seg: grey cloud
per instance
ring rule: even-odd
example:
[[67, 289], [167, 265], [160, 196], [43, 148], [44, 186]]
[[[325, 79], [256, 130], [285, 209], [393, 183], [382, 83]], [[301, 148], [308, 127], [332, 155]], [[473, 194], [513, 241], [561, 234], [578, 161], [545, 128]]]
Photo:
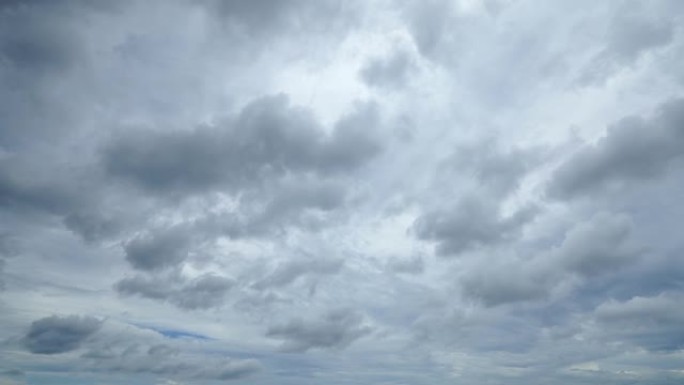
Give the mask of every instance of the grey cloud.
[[671, 20], [663, 19], [649, 20], [645, 20], [636, 15], [630, 15], [616, 19], [611, 26], [608, 50], [621, 58], [634, 60], [643, 51], [668, 44], [672, 40], [674, 33], [674, 26]]
[[270, 327], [267, 332], [268, 337], [284, 340], [281, 347], [284, 351], [297, 352], [304, 352], [310, 349], [341, 349], [371, 332], [371, 328], [364, 324], [363, 317], [354, 311], [343, 309], [332, 311], [315, 320], [294, 319], [286, 323]]
[[160, 334], [128, 325], [121, 325], [109, 320], [95, 339], [89, 342], [86, 350], [74, 365], [82, 370], [97, 372], [108, 372], [122, 374], [138, 374], [143, 373], [176, 380], [231, 380], [243, 378], [261, 370], [261, 364], [253, 359], [234, 359], [228, 354], [217, 354], [194, 350], [207, 342], [195, 341], [194, 348], [188, 349], [187, 345], [162, 337]]
[[387, 267], [392, 271], [397, 273], [410, 274], [418, 274], [422, 273], [425, 269], [425, 262], [422, 256], [419, 255], [408, 258], [404, 258], [398, 257], [393, 258], [387, 263]]
[[441, 162], [434, 176], [434, 190], [442, 191], [441, 203], [431, 203], [416, 220], [412, 227], [419, 239], [436, 242], [436, 252], [444, 256], [457, 254], [503, 243], [514, 239], [519, 235], [522, 228], [536, 216], [538, 209], [530, 205], [509, 214], [502, 213], [504, 200], [517, 190], [522, 180], [532, 169], [536, 161], [544, 156], [540, 149], [503, 148], [493, 141], [482, 141], [477, 143], [462, 144]]
[[63, 222], [66, 227], [82, 237], [87, 242], [93, 243], [99, 240], [110, 238], [114, 235], [119, 235], [125, 225], [117, 218], [112, 218], [106, 213], [101, 212], [101, 210], [94, 209], [90, 211], [86, 210], [76, 211], [72, 211], [64, 216]]
[[551, 281], [554, 277], [530, 261], [516, 260], [512, 261], [488, 263], [486, 267], [471, 271], [464, 278], [461, 283], [464, 295], [468, 298], [474, 299], [489, 307], [505, 304], [537, 300], [543, 299], [547, 297], [552, 286]]
[[1, 291], [5, 289], [4, 272], [6, 262], [4, 259], [0, 259], [0, 291]]
[[644, 254], [645, 248], [633, 239], [633, 230], [631, 221], [623, 215], [600, 213], [585, 221], [578, 224], [567, 231], [560, 245], [546, 249], [536, 250], [533, 255], [523, 258], [511, 253], [505, 256], [495, 256], [478, 262], [468, 270], [461, 280], [461, 287], [466, 298], [474, 299], [490, 307], [506, 304], [542, 300], [547, 298], [552, 294], [554, 289], [573, 277], [580, 277], [586, 281], [574, 283], [576, 293], [588, 295], [586, 284], [591, 286], [594, 279], [616, 273], [639, 261], [639, 257]]
[[24, 377], [25, 375], [26, 374], [22, 371], [18, 369], [6, 369], [8, 370], [3, 370], [0, 374], [1, 376], [16, 377]]
[[[28, 18], [30, 25], [25, 25], [21, 28], [7, 28], [3, 34], [4, 38], [0, 43], [0, 50], [2, 57], [10, 63], [17, 69], [36, 72], [57, 71], [68, 68], [72, 63], [75, 53], [75, 46], [70, 43], [74, 36], [65, 36], [64, 29], [57, 29], [50, 25], [46, 25], [39, 22], [39, 18], [35, 15]], [[14, 33], [8, 33], [13, 29]]]
[[124, 245], [127, 260], [134, 268], [147, 271], [157, 270], [174, 266], [183, 261], [187, 256], [191, 240], [187, 229], [179, 228], [174, 228], [153, 233], [141, 235], [128, 242]]
[[493, 352], [529, 353], [536, 343], [542, 329], [539, 320], [527, 317], [523, 314], [509, 313], [503, 313], [497, 308], [490, 308], [473, 312], [441, 306], [438, 311], [424, 314], [416, 322], [414, 326], [417, 338], [421, 341], [429, 341], [439, 346], [447, 346], [450, 350], [457, 348], [476, 353]]
[[374, 58], [364, 65], [359, 74], [361, 78], [367, 85], [377, 87], [399, 87], [405, 84], [408, 79], [411, 72], [415, 66], [412, 57], [406, 51], [397, 51], [386, 57], [382, 57]]
[[452, 3], [447, 1], [435, 0], [421, 2], [409, 2], [405, 9], [409, 23], [411, 34], [420, 52], [424, 55], [429, 57], [436, 53], [442, 40], [449, 36], [444, 31], [448, 26], [452, 13]]
[[[70, 195], [64, 185], [54, 183], [46, 174], [45, 170], [37, 170], [33, 167], [27, 166], [17, 157], [8, 157], [0, 167], [0, 205], [5, 208], [13, 208], [45, 211], [51, 213], [59, 213], [71, 205]], [[33, 177], [28, 177], [29, 173]]]
[[0, 13], [0, 82], [2, 86], [0, 92], [0, 123], [2, 127], [0, 134], [3, 146], [16, 146], [25, 147], [46, 140], [59, 140], [67, 131], [69, 118], [73, 112], [69, 110], [70, 100], [58, 92], [59, 97], [55, 97], [56, 79], [67, 76], [86, 61], [84, 50], [84, 39], [73, 22], [74, 15], [81, 20], [90, 11], [85, 8], [75, 7], [69, 2], [25, 2], [10, 4], [4, 1]]
[[518, 188], [522, 179], [542, 157], [541, 149], [526, 149], [516, 148], [502, 149], [496, 142], [486, 141], [479, 143], [461, 146], [446, 161], [444, 165], [449, 171], [451, 176], [466, 176], [471, 177], [477, 181], [481, 188], [496, 196], [504, 196], [513, 192]]
[[205, 369], [198, 372], [194, 377], [215, 379], [224, 381], [227, 380], [237, 380], [251, 375], [261, 370], [262, 368], [258, 362], [254, 360], [235, 360], [237, 361], [230, 362], [210, 368]]
[[635, 261], [638, 256], [644, 252], [643, 248], [638, 246], [631, 238], [632, 234], [632, 227], [630, 221], [625, 216], [616, 216], [605, 214], [598, 214], [589, 222], [575, 226], [566, 236], [555, 257], [564, 267], [570, 271], [589, 277], [613, 271]]
[[161, 301], [165, 301], [186, 310], [206, 309], [221, 306], [224, 302], [228, 293], [235, 283], [230, 279], [210, 274], [205, 274], [189, 280], [177, 274], [172, 274], [168, 276], [156, 276], [152, 277], [136, 276], [119, 281], [115, 286], [116, 291], [125, 296], [136, 296]]
[[592, 146], [586, 146], [559, 167], [556, 171], [547, 191], [551, 196], [561, 198], [570, 198], [587, 194], [598, 190], [619, 187], [632, 181], [638, 181], [652, 178], [661, 174], [684, 154], [684, 99], [674, 99], [662, 105], [655, 116], [647, 120], [636, 117], [626, 118], [609, 127], [605, 136]]
[[278, 177], [288, 173], [301, 173], [312, 172], [322, 175], [333, 174], [357, 168], [377, 153], [381, 146], [367, 133], [373, 128], [375, 115], [365, 110], [360, 110], [342, 119], [337, 125], [332, 135], [326, 136], [308, 111], [289, 106], [287, 97], [280, 95], [255, 100], [245, 107], [238, 116], [222, 126], [203, 127], [188, 131], [139, 132], [117, 139], [105, 149], [103, 156], [103, 164], [109, 173], [129, 180], [140, 186], [153, 191], [168, 191], [203, 192], [221, 187], [231, 189], [247, 186], [267, 177]]
[[269, 184], [265, 184], [264, 189], [251, 193], [244, 193], [240, 199], [240, 205], [234, 212], [209, 215], [196, 226], [204, 231], [234, 238], [253, 237], [262, 237], [283, 232], [288, 226], [296, 226], [312, 231], [322, 228], [338, 209], [343, 208], [346, 202], [346, 186], [336, 182], [320, 181], [313, 178], [304, 178]]
[[304, 276], [311, 276], [330, 275], [338, 273], [343, 268], [343, 260], [330, 258], [309, 258], [305, 259], [293, 260], [281, 264], [275, 268], [273, 272], [263, 279], [255, 284], [255, 288], [273, 288], [282, 287], [290, 284]]
[[654, 297], [636, 297], [624, 302], [610, 301], [599, 306], [594, 313], [601, 327], [601, 337], [616, 341], [629, 343], [653, 351], [664, 352], [684, 349], [684, 311], [682, 311], [680, 296], [666, 293]]
[[675, 25], [669, 14], [662, 17], [647, 17], [647, 11], [643, 10], [639, 11], [638, 5], [636, 10], [622, 11], [611, 21], [606, 38], [606, 47], [598, 54], [594, 58], [590, 64], [581, 75], [580, 82], [587, 83], [603, 82], [623, 66], [632, 64], [649, 51], [666, 46], [672, 41], [675, 31]]
[[252, 36], [274, 38], [288, 33], [311, 32], [319, 31], [327, 25], [331, 28], [340, 23], [346, 24], [354, 20], [355, 15], [353, 11], [355, 7], [348, 6], [348, 2], [333, 0], [325, 0], [314, 2], [302, 0], [268, 0], [255, 2], [248, 0], [233, 0], [229, 1], [213, 0], [198, 0], [196, 1], [206, 7], [212, 15], [215, 15], [229, 26], [231, 31], [236, 29]]
[[65, 317], [51, 316], [52, 317], [43, 318], [32, 323], [28, 332], [23, 339], [23, 344], [31, 353], [38, 354], [56, 354], [68, 352], [78, 349], [84, 341], [100, 329], [101, 321], [90, 317], [69, 316]]
[[535, 209], [522, 209], [509, 216], [502, 216], [497, 205], [493, 203], [474, 198], [467, 198], [460, 201], [453, 207], [448, 209], [436, 210], [422, 214], [414, 224], [415, 232], [420, 239], [437, 242], [436, 247], [437, 253], [443, 256], [456, 255], [474, 249], [498, 244], [516, 237], [523, 226], [534, 217]]
[[[136, 205], [129, 197], [122, 199], [111, 191], [107, 191], [106, 185], [92, 169], [76, 162], [63, 162], [63, 154], [50, 151], [27, 151], [12, 154], [6, 157], [0, 167], [0, 207], [3, 211], [41, 219], [52, 217], [57, 218], [69, 229], [80, 235], [88, 242], [95, 242], [120, 233], [128, 220], [139, 215], [129, 208]], [[126, 202], [128, 206], [124, 207], [119, 199]], [[106, 200], [110, 206], [103, 204]], [[50, 158], [50, 162], [42, 161]]]

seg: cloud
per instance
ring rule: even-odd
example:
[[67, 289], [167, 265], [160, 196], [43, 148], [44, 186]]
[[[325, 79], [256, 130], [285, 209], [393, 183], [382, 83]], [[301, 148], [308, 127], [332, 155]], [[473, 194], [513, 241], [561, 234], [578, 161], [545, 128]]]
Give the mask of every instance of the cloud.
[[424, 272], [425, 268], [425, 262], [422, 256], [419, 255], [408, 258], [404, 258], [396, 257], [389, 260], [387, 264], [388, 269], [397, 273], [408, 274], [420, 274]]
[[602, 327], [600, 338], [624, 342], [638, 346], [651, 351], [661, 352], [676, 351], [684, 349], [684, 314], [678, 304], [681, 299], [679, 295], [670, 293], [664, 293], [654, 297], [636, 297], [624, 302], [610, 301], [602, 304], [596, 309], [595, 314], [597, 320]]
[[284, 94], [257, 99], [248, 104], [237, 117], [230, 119], [222, 126], [202, 127], [187, 131], [144, 131], [118, 138], [105, 149], [102, 162], [106, 170], [112, 175], [124, 178], [149, 191], [160, 193], [204, 193], [217, 189], [233, 191], [248, 187], [268, 178], [277, 178], [289, 173], [302, 173], [313, 172], [321, 175], [334, 174], [351, 170], [362, 165], [379, 151], [380, 145], [366, 133], [375, 126], [375, 115], [369, 110], [361, 110], [340, 120], [332, 134], [326, 135], [311, 114], [304, 109], [289, 106], [289, 100]]
[[335, 213], [344, 208], [348, 198], [345, 185], [337, 182], [322, 181], [315, 178], [308, 178], [289, 180], [287, 178], [283, 181], [265, 185], [262, 191], [242, 195], [238, 206], [234, 212], [211, 214], [198, 223], [194, 230], [234, 238], [261, 238], [283, 233], [289, 228], [299, 228], [315, 231], [322, 229], [336, 218]]
[[677, 0], [642, 2], [463, 0], [315, 1], [293, 0], [43, 1], [2, 1], [0, 7], [0, 282], [6, 285], [0, 296], [0, 367], [22, 371], [23, 377], [0, 373], [0, 382], [153, 383], [255, 382], [261, 384], [448, 383], [567, 384], [681, 383], [683, 362], [679, 311], [684, 273], [678, 222], [684, 213], [682, 114], [683, 5]]
[[137, 296], [155, 300], [168, 302], [183, 309], [190, 310], [206, 309], [221, 306], [225, 300], [227, 294], [235, 283], [230, 279], [210, 274], [204, 274], [192, 279], [186, 278], [178, 274], [172, 274], [168, 276], [159, 276], [147, 277], [139, 275], [119, 281], [115, 286], [117, 292], [124, 296]]
[[489, 261], [477, 269], [470, 270], [461, 283], [464, 296], [476, 300], [489, 307], [513, 303], [540, 300], [547, 298], [551, 292], [554, 277], [551, 273], [533, 261], [515, 260], [509, 258], [503, 261]]
[[633, 226], [630, 220], [623, 215], [613, 215], [606, 213], [599, 213], [567, 230], [560, 245], [543, 250], [538, 250], [534, 255], [520, 256], [509, 250], [508, 255], [502, 256], [495, 253], [476, 262], [467, 271], [461, 280], [461, 287], [466, 298], [474, 299], [489, 307], [513, 303], [545, 300], [553, 297], [554, 291], [561, 287], [566, 291], [583, 290], [582, 284], [574, 281], [575, 276], [585, 280], [590, 280], [624, 271], [628, 267], [637, 263], [646, 250], [637, 241], [633, 240]]
[[319, 276], [336, 274], [343, 268], [344, 261], [340, 259], [328, 258], [307, 258], [299, 260], [291, 260], [285, 263], [279, 265], [263, 279], [257, 282], [254, 286], [257, 288], [276, 288], [285, 286], [291, 284], [302, 276]]
[[466, 198], [457, 203], [454, 207], [424, 213], [416, 221], [414, 225], [415, 231], [419, 239], [432, 241], [436, 241], [436, 251], [439, 255], [446, 256], [457, 255], [464, 252], [479, 248], [496, 245], [515, 238], [519, 233], [522, 227], [534, 217], [534, 209], [523, 209], [511, 215], [502, 215], [496, 206], [476, 198]]
[[549, 186], [548, 191], [550, 196], [566, 199], [586, 195], [597, 191], [615, 189], [625, 185], [654, 178], [664, 173], [673, 163], [684, 155], [684, 132], [681, 128], [684, 121], [684, 100], [674, 99], [660, 106], [656, 114], [648, 120], [638, 117], [624, 118], [608, 128], [606, 135], [595, 144], [585, 146], [565, 162], [557, 169]]
[[177, 265], [185, 259], [189, 251], [190, 239], [186, 229], [178, 228], [174, 228], [159, 232], [153, 234], [147, 234], [139, 236], [126, 243], [124, 246], [127, 261], [135, 268], [140, 270], [149, 271], [157, 270]]
[[598, 214], [588, 222], [580, 224], [567, 233], [564, 240], [555, 257], [568, 270], [584, 276], [593, 276], [614, 271], [636, 261], [637, 257], [645, 251], [631, 239], [632, 227], [629, 219], [622, 216], [613, 216], [606, 214]]
[[540, 210], [538, 205], [532, 200], [520, 202], [512, 209], [506, 207], [507, 200], [516, 193], [525, 177], [532, 172], [536, 161], [543, 158], [542, 150], [534, 148], [505, 148], [493, 141], [476, 141], [460, 145], [441, 161], [433, 176], [433, 188], [436, 194], [428, 201], [424, 203], [422, 211], [413, 224], [412, 230], [419, 239], [436, 243], [436, 253], [442, 256], [452, 256], [480, 249], [499, 245], [516, 239], [521, 233], [523, 227], [534, 219]]
[[613, 17], [609, 26], [605, 42], [605, 48], [596, 55], [580, 77], [580, 82], [585, 84], [598, 83], [605, 81], [618, 71], [636, 62], [648, 52], [667, 46], [673, 39], [675, 32], [675, 25], [670, 15], [658, 16], [645, 16], [645, 10], [638, 11], [639, 7], [628, 10], [623, 10]]
[[304, 352], [311, 349], [341, 349], [371, 332], [371, 328], [364, 324], [362, 316], [358, 313], [347, 309], [331, 311], [315, 320], [294, 319], [286, 323], [270, 327], [266, 333], [267, 337], [284, 340], [281, 347], [284, 351], [297, 352]]
[[96, 338], [91, 340], [85, 350], [74, 365], [77, 369], [93, 372], [106, 372], [120, 374], [128, 374], [143, 373], [178, 380], [233, 380], [246, 377], [261, 370], [261, 365], [257, 360], [248, 358], [242, 359], [232, 358], [230, 353], [215, 354], [208, 350], [212, 342], [207, 340], [194, 340], [194, 349], [182, 343], [182, 339], [169, 339], [156, 332], [117, 322], [113, 320], [107, 320]]
[[90, 317], [81, 317], [73, 315], [64, 317], [54, 316], [44, 318], [37, 320], [32, 323], [28, 332], [23, 339], [23, 344], [31, 353], [38, 354], [58, 354], [72, 351], [78, 349], [84, 341], [98, 331], [101, 326], [101, 321]]
[[4, 290], [5, 288], [4, 274], [6, 262], [5, 259], [0, 259], [0, 291]]
[[313, 3], [300, 0], [291, 0], [275, 1], [269, 0], [257, 3], [247, 0], [236, 0], [228, 2], [217, 0], [203, 0], [197, 2], [206, 7], [209, 13], [217, 17], [233, 29], [241, 30], [246, 36], [256, 36], [260, 38], [268, 37], [269, 38], [286, 36], [292, 33], [314, 33], [325, 27], [326, 23], [330, 28], [340, 23], [348, 23], [354, 19], [355, 15], [352, 11], [355, 7], [347, 7], [345, 3], [334, 0], [326, 0]]
[[537, 162], [543, 158], [541, 149], [531, 148], [503, 148], [495, 142], [490, 141], [483, 142], [460, 146], [444, 163], [447, 172], [445, 176], [460, 177], [470, 177], [475, 180], [482, 192], [491, 194], [498, 197], [503, 197], [516, 191], [519, 187], [522, 180], [534, 167]]
[[409, 24], [411, 35], [417, 47], [422, 54], [429, 57], [438, 53], [443, 40], [453, 38], [448, 32], [448, 27], [453, 11], [452, 3], [438, 0], [421, 3], [415, 3], [409, 2], [405, 10]]
[[372, 59], [362, 67], [359, 73], [362, 80], [368, 85], [372, 87], [399, 87], [405, 84], [409, 78], [411, 71], [416, 67], [410, 54], [404, 51], [397, 51], [386, 57], [378, 57]]

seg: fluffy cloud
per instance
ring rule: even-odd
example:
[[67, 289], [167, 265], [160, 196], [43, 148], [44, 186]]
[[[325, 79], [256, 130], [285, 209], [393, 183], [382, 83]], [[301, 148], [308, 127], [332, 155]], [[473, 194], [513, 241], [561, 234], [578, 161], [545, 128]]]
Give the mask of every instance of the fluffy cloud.
[[93, 318], [73, 316], [65, 317], [52, 316], [32, 322], [30, 328], [23, 341], [25, 346], [31, 353], [38, 354], [56, 354], [63, 353], [78, 349], [83, 342], [100, 328], [101, 324], [99, 320]]
[[433, 240], [437, 242], [437, 253], [441, 255], [455, 255], [473, 249], [501, 243], [517, 236], [522, 226], [534, 216], [534, 209], [523, 209], [511, 215], [502, 215], [492, 203], [474, 198], [461, 200], [455, 207], [439, 212], [427, 212], [416, 221], [416, 232], [419, 238], [427, 240]]
[[622, 188], [624, 184], [629, 184], [658, 176], [680, 159], [684, 151], [684, 134], [682, 130], [684, 119], [682, 112], [684, 103], [680, 98], [666, 102], [660, 107], [656, 115], [649, 119], [645, 119], [634, 116], [623, 119], [609, 127], [605, 136], [594, 145], [585, 146], [559, 167], [550, 186], [550, 195], [560, 197], [570, 197], [591, 193], [597, 190]]
[[332, 134], [326, 136], [311, 115], [304, 110], [289, 107], [286, 95], [277, 95], [256, 100], [245, 107], [238, 116], [227, 123], [227, 127], [215, 128], [199, 128], [191, 131], [135, 133], [118, 139], [105, 150], [103, 162], [107, 171], [114, 175], [129, 179], [136, 184], [153, 191], [169, 192], [177, 190], [206, 192], [221, 187], [230, 190], [257, 183], [262, 179], [277, 178], [287, 173], [299, 173], [312, 172], [323, 174], [340, 172], [360, 166], [379, 151], [379, 145], [367, 134], [375, 124], [372, 112], [361, 111], [340, 121]]

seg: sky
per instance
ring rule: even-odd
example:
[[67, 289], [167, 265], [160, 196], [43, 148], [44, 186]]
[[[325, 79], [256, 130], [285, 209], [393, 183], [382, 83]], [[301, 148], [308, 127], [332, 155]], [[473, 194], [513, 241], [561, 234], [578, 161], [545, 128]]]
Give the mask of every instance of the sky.
[[184, 385], [243, 384], [270, 385], [441, 385], [682, 384], [684, 380], [684, 242], [681, 231], [684, 203], [684, 2], [677, 0], [225, 0], [4, 0], [0, 4], [0, 385]]

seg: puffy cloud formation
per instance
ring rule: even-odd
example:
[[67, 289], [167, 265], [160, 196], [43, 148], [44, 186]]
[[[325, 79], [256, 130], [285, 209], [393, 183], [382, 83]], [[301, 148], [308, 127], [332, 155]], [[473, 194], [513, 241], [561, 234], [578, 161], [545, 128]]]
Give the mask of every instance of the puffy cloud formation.
[[681, 309], [684, 268], [680, 218], [684, 217], [684, 29], [684, 2], [673, 0], [630, 2], [499, 0], [259, 0], [164, 0], [82, 1], [12, 0], [0, 5], [0, 384], [187, 384], [243, 383], [264, 385], [341, 384], [680, 384], [684, 379], [684, 316]]
[[81, 343], [99, 329], [100, 323], [97, 319], [91, 318], [81, 318], [76, 316], [64, 317], [51, 316], [32, 322], [29, 330], [24, 339], [24, 345], [31, 353], [40, 354], [56, 354], [63, 353], [78, 349]]

